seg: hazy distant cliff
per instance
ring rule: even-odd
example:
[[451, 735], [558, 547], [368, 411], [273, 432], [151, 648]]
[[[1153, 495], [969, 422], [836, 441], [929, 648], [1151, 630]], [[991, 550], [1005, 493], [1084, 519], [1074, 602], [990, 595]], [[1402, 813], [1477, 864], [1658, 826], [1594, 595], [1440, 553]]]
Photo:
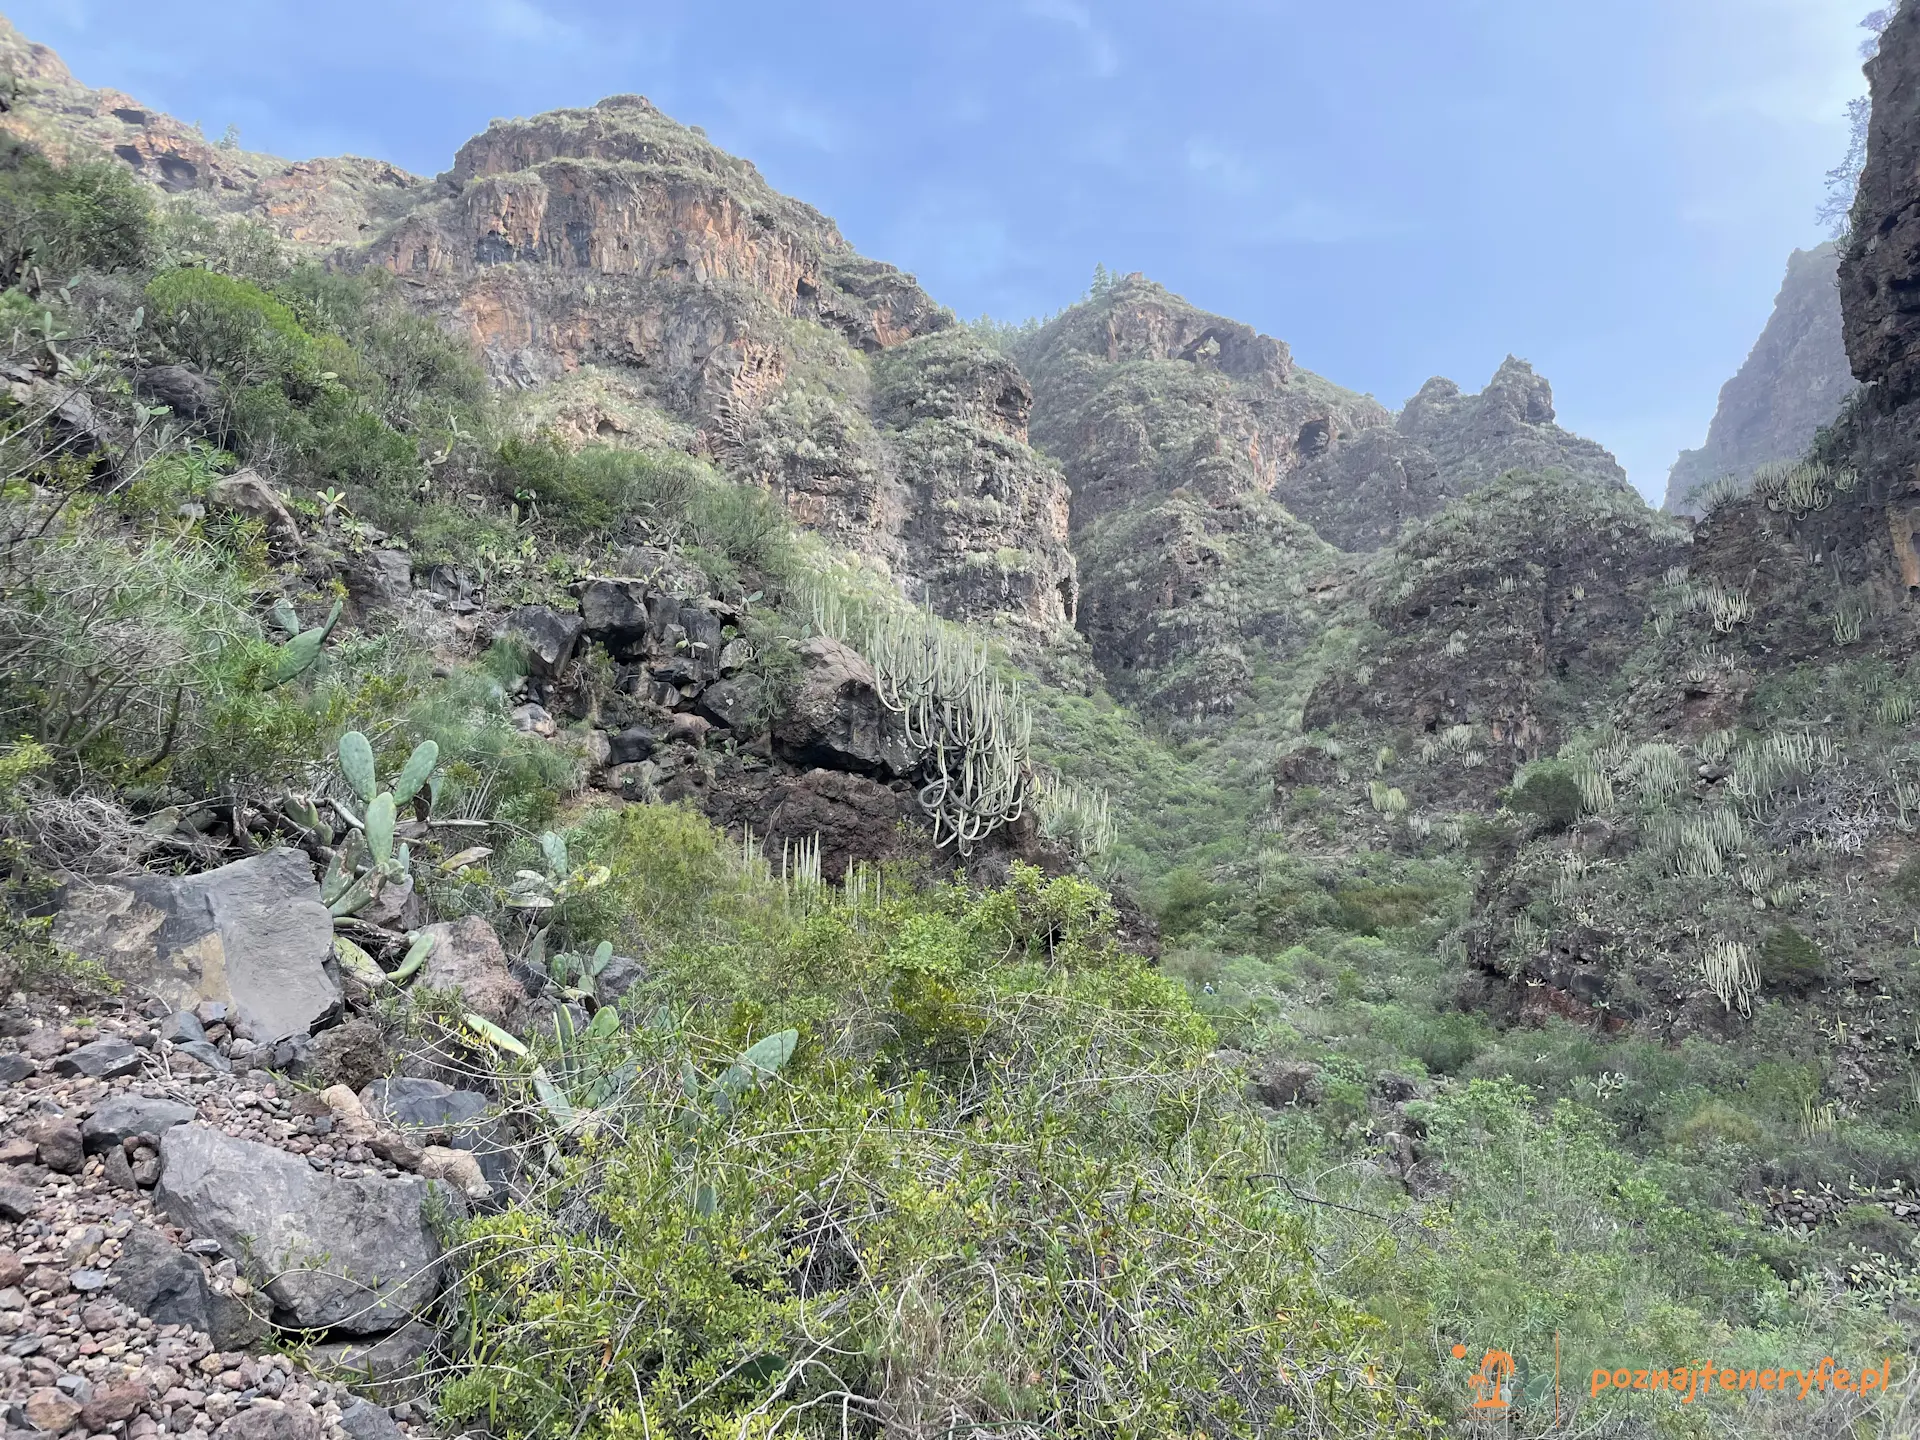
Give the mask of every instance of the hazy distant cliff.
[[1842, 334], [1841, 306], [1836, 283], [1838, 253], [1831, 243], [1793, 253], [1768, 322], [1738, 373], [1723, 386], [1704, 446], [1682, 452], [1671, 470], [1663, 509], [1675, 513], [1698, 513], [1689, 498], [1700, 487], [1725, 474], [1746, 481], [1761, 464], [1802, 456], [1818, 428], [1831, 422], [1857, 384], [1849, 370]]

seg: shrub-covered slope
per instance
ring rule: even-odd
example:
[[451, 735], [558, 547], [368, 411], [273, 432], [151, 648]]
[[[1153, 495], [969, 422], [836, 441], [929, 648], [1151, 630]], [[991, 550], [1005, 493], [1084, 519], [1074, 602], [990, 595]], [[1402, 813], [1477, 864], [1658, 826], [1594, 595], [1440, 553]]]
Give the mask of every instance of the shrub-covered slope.
[[[497, 126], [346, 266], [304, 263], [261, 227], [152, 197], [128, 162], [10, 152], [0, 166], [0, 713], [8, 1154], [20, 1157], [0, 1238], [33, 1261], [6, 1398], [51, 1418], [114, 1363], [81, 1329], [136, 1326], [130, 1285], [93, 1302], [42, 1283], [81, 1199], [118, 1195], [158, 1252], [227, 1298], [278, 1283], [245, 1243], [206, 1266], [148, 1223], [165, 1144], [86, 1151], [26, 1095], [94, 1107], [171, 1067], [231, 1065], [334, 1178], [457, 1177], [471, 1204], [392, 1373], [344, 1375], [428, 1434], [1085, 1434], [1396, 1435], [1466, 1426], [1478, 1353], [1511, 1350], [1514, 1428], [1534, 1433], [1899, 1433], [1912, 1389], [1785, 1402], [1554, 1393], [1556, 1338], [1569, 1370], [1912, 1354], [1920, 1157], [1911, 936], [1920, 798], [1900, 476], [1911, 463], [1892, 305], [1855, 358], [1871, 388], [1816, 456], [1687, 529], [1640, 506], [1603, 453], [1557, 429], [1544, 382], [1511, 361], [1479, 397], [1431, 383], [1399, 417], [1294, 368], [1283, 345], [1126, 280], [1000, 352], [892, 272], [853, 260], [825, 221], [638, 101]], [[82, 1017], [140, 1026], [171, 931], [104, 945], [63, 883], [76, 875], [147, 888], [263, 861], [334, 909], [307, 977], [342, 1001], [297, 1037], [169, 1014], [130, 1076], [75, 1077]], [[357, 1126], [377, 1076], [457, 1091], [489, 1129], [488, 1164]], [[209, 1432], [219, 1411], [154, 1386], [126, 1403], [170, 1432]], [[1890, 160], [1869, 169], [1894, 227], [1910, 202]], [[340, 1364], [343, 1326], [296, 1362]], [[242, 1385], [233, 1406], [303, 1422]]]

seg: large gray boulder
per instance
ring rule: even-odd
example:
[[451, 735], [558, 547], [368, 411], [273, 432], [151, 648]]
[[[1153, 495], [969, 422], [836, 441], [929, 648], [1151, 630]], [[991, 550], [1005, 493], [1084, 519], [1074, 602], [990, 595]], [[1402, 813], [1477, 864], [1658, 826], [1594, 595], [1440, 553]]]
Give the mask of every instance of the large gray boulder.
[[53, 932], [57, 944], [104, 965], [113, 975], [183, 1011], [205, 1001], [226, 1002], [252, 1039], [265, 1043], [314, 1029], [334, 1014], [341, 1002], [340, 988], [327, 970], [333, 943], [332, 924], [308, 859], [298, 850], [281, 848], [193, 876], [132, 875], [99, 882], [76, 882], [68, 886]]
[[425, 1323], [414, 1323], [378, 1339], [355, 1342], [329, 1342], [310, 1347], [306, 1355], [309, 1368], [316, 1374], [343, 1381], [384, 1405], [415, 1398], [426, 1390], [425, 1368], [434, 1346], [435, 1332]]
[[819, 635], [801, 645], [802, 677], [785, 712], [774, 721], [772, 736], [776, 750], [789, 761], [828, 769], [875, 774], [892, 773], [910, 768], [902, 743], [895, 735], [877, 691], [874, 673], [865, 658], [837, 640]]
[[451, 1189], [416, 1179], [342, 1178], [313, 1170], [304, 1159], [260, 1143], [236, 1139], [203, 1126], [170, 1129], [161, 1141], [162, 1172], [154, 1195], [158, 1209], [198, 1237], [215, 1239], [227, 1255], [247, 1264], [276, 1307], [275, 1322], [291, 1329], [376, 1334], [392, 1330], [435, 1299], [441, 1286], [439, 1243], [428, 1221], [433, 1205], [456, 1209], [463, 1203]]

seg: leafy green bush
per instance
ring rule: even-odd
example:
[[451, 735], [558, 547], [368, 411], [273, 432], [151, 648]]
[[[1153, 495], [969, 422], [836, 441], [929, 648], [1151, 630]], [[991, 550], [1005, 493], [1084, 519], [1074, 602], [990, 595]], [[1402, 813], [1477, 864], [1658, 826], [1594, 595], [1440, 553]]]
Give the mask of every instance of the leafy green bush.
[[1751, 1150], [1758, 1149], [1766, 1141], [1766, 1131], [1761, 1124], [1745, 1112], [1722, 1100], [1710, 1098], [1677, 1124], [1671, 1136], [1675, 1144], [1687, 1149], [1699, 1150], [1720, 1146]]
[[1579, 818], [1582, 806], [1581, 794], [1572, 770], [1563, 763], [1548, 761], [1530, 766], [1524, 776], [1509, 792], [1506, 803], [1515, 812], [1533, 815], [1550, 832], [1564, 831]]
[[1757, 970], [1762, 984], [1772, 989], [1803, 993], [1821, 983], [1826, 973], [1825, 959], [1818, 945], [1792, 926], [1780, 926], [1769, 934], [1760, 949]]
[[0, 290], [16, 284], [36, 265], [47, 284], [64, 284], [75, 272], [135, 270], [145, 262], [153, 245], [153, 219], [146, 192], [123, 167], [110, 161], [80, 162], [57, 167], [31, 148], [12, 140], [0, 141]]
[[1342, 887], [1334, 895], [1341, 926], [1358, 935], [1376, 935], [1418, 924], [1432, 916], [1443, 897], [1435, 889], [1407, 884], [1360, 884]]
[[208, 270], [183, 267], [162, 273], [147, 284], [146, 299], [149, 325], [174, 355], [226, 380], [236, 389], [270, 383], [309, 399], [321, 384], [323, 370], [316, 341], [300, 324], [290, 309], [254, 284]]
[[1468, 1067], [1485, 1043], [1486, 1023], [1477, 1016], [1453, 1011], [1427, 1014], [1422, 1016], [1408, 1051], [1434, 1074], [1455, 1074]]
[[1876, 1254], [1891, 1256], [1907, 1256], [1914, 1250], [1914, 1232], [1878, 1205], [1855, 1204], [1848, 1207], [1842, 1214], [1838, 1223], [1839, 1238], [1847, 1245]]
[[0, 586], [0, 653], [8, 657], [0, 676], [0, 724], [15, 733], [32, 733], [68, 762], [82, 758], [111, 774], [147, 773], [168, 761], [183, 741], [195, 736], [203, 719], [235, 693], [258, 691], [274, 657], [250, 611], [245, 584], [217, 549], [190, 535], [139, 540], [85, 530], [39, 538], [21, 524], [12, 502], [0, 501], [0, 537], [17, 536], [4, 546], [4, 584]]
[[1167, 873], [1159, 883], [1155, 897], [1155, 911], [1163, 932], [1171, 940], [1195, 933], [1216, 918], [1230, 897], [1226, 890], [1210, 882], [1195, 866], [1181, 866]]
[[[1005, 1433], [1267, 1434], [1276, 1423], [1373, 1435], [1416, 1434], [1415, 1416], [1365, 1362], [1368, 1322], [1319, 1286], [1284, 1193], [1263, 1182], [1268, 1146], [1233, 1077], [1210, 1062], [1211, 1033], [1172, 984], [1104, 939], [1111, 921], [1092, 886], [1021, 871], [1000, 891], [882, 886], [807, 897], [697, 841], [694, 817], [658, 809], [651, 816], [595, 822], [633, 884], [659, 840], [689, 853], [648, 881], [656, 927], [675, 925], [665, 890], [691, 863], [696, 888], [731, 890], [658, 954], [639, 1003], [660, 1005], [647, 1025], [608, 1036], [604, 1067], [625, 1077], [615, 1125], [588, 1137], [526, 1204], [471, 1226], [456, 1377], [441, 1398], [446, 1415], [516, 1438], [586, 1420], [598, 1435], [757, 1433], [825, 1426], [989, 1427]], [[800, 1039], [784, 1069], [719, 1097], [712, 1081], [752, 1042], [794, 1026]], [[902, 979], [947, 986], [931, 1008], [909, 1001], [946, 1039], [901, 1050]], [[949, 1040], [979, 1056], [951, 1081], [908, 1060], [934, 1059]]]
[[503, 500], [512, 500], [535, 515], [558, 536], [570, 539], [634, 528], [635, 522], [666, 539], [672, 539], [692, 516], [703, 493], [721, 482], [692, 458], [672, 452], [641, 451], [594, 445], [571, 451], [549, 437], [509, 438], [495, 455], [495, 489]]

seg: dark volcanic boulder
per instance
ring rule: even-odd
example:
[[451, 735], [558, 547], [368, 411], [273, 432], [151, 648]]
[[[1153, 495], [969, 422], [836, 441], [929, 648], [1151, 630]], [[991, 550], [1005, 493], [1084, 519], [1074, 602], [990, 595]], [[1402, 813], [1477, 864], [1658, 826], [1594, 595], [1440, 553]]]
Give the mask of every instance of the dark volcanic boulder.
[[583, 627], [579, 616], [563, 615], [547, 606], [527, 605], [514, 610], [505, 621], [503, 635], [524, 647], [531, 672], [545, 679], [555, 679], [571, 658]]
[[257, 1342], [266, 1332], [266, 1324], [239, 1296], [212, 1290], [201, 1263], [143, 1225], [134, 1225], [122, 1242], [121, 1253], [112, 1270], [113, 1294], [122, 1303], [159, 1324], [177, 1324], [208, 1334], [217, 1350], [241, 1348]]
[[586, 582], [581, 594], [581, 614], [584, 633], [617, 652], [646, 641], [652, 627], [646, 604], [646, 587], [635, 581], [597, 578]]
[[635, 725], [626, 728], [611, 737], [607, 764], [613, 765], [631, 764], [648, 759], [659, 744], [659, 736], [646, 726]]
[[905, 829], [919, 811], [910, 798], [867, 776], [817, 768], [777, 787], [775, 804], [762, 828], [775, 855], [784, 841], [806, 841], [818, 836], [822, 873], [829, 879], [839, 880], [851, 864], [905, 857], [915, 851], [915, 841]]
[[757, 684], [746, 676], [718, 680], [703, 689], [696, 702], [697, 713], [718, 725], [737, 730], [747, 726], [759, 716], [760, 693]]
[[128, 1041], [119, 1037], [105, 1037], [80, 1046], [55, 1060], [53, 1066], [56, 1073], [69, 1076], [82, 1076], [92, 1079], [106, 1079], [133, 1072], [139, 1067], [140, 1051]]
[[173, 364], [156, 366], [136, 373], [133, 380], [134, 395], [149, 404], [166, 406], [180, 420], [196, 423], [207, 420], [217, 413], [220, 402], [219, 388], [212, 379], [187, 365]]
[[195, 1114], [193, 1107], [177, 1101], [121, 1093], [104, 1101], [81, 1126], [85, 1151], [90, 1154], [118, 1147], [127, 1139], [145, 1134], [157, 1137], [173, 1127], [191, 1122]]
[[804, 672], [787, 709], [775, 719], [772, 732], [776, 750], [789, 761], [832, 769], [871, 773], [891, 770], [902, 762], [897, 743], [890, 739], [887, 713], [876, 690], [874, 673], [865, 658], [837, 640], [822, 636], [809, 639], [799, 648]]

